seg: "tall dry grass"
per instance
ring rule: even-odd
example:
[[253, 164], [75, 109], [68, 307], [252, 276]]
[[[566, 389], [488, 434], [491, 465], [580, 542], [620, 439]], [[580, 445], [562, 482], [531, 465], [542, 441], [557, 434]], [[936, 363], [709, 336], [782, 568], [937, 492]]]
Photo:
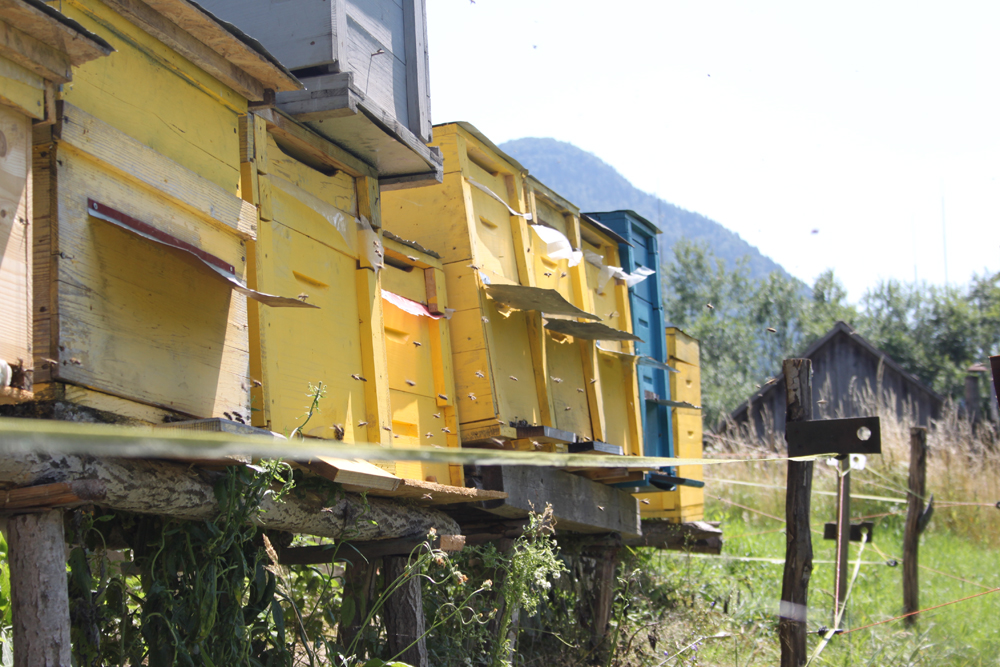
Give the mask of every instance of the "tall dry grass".
[[[928, 433], [927, 496], [934, 495], [935, 509], [933, 521], [953, 534], [995, 547], [1000, 547], [1000, 524], [993, 515], [1000, 511], [995, 505], [1000, 499], [1000, 446], [997, 426], [989, 421], [974, 423], [950, 400], [943, 406], [941, 419], [929, 420]], [[826, 386], [820, 389], [820, 399], [827, 402], [820, 407], [819, 419], [841, 417], [847, 414], [878, 415], [881, 423], [882, 455], [868, 456], [865, 470], [852, 473], [852, 493], [905, 499], [908, 486], [911, 430], [919, 421], [912, 404], [902, 404], [893, 393], [866, 385], [853, 387], [846, 403], [832, 404]], [[730, 501], [753, 500], [756, 509], [784, 517], [785, 463], [752, 461], [706, 469], [707, 494]], [[759, 437], [746, 425], [737, 425], [729, 422], [718, 435], [706, 434], [706, 456], [761, 459], [783, 454], [786, 450], [782, 434], [766, 428], [763, 437]], [[905, 505], [873, 501], [854, 501], [851, 514], [855, 517], [890, 511], [905, 513]], [[816, 461], [813, 490], [830, 492], [836, 489], [836, 471], [822, 461]], [[833, 496], [814, 495], [813, 512], [815, 517], [833, 516]], [[754, 487], [712, 481], [721, 479], [763, 485]], [[769, 415], [764, 415], [764, 424], [774, 424]], [[767, 486], [782, 487], [767, 494]]]

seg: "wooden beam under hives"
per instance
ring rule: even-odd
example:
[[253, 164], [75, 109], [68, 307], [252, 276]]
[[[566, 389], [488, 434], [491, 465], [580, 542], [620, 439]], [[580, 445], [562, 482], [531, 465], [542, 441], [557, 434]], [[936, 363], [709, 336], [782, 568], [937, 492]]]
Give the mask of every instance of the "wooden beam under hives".
[[[29, 486], [42, 479], [48, 484], [95, 480], [104, 485], [104, 496], [93, 504], [116, 510], [147, 514], [156, 514], [186, 520], [203, 520], [215, 518], [219, 511], [213, 481], [219, 474], [169, 462], [132, 459], [110, 459], [87, 456], [26, 454], [0, 456], [0, 483], [16, 486]], [[456, 522], [438, 510], [381, 498], [362, 499], [349, 493], [327, 507], [320, 498], [285, 497], [280, 503], [266, 497], [253, 521], [265, 528], [335, 538], [350, 537], [357, 540], [389, 539], [427, 533], [433, 528], [440, 534], [458, 534], [460, 530]]]

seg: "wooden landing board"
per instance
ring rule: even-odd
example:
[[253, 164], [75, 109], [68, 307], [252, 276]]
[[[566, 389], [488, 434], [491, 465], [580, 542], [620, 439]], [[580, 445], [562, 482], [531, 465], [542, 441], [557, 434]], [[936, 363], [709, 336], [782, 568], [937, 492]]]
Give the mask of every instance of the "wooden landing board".
[[361, 460], [349, 460], [326, 457], [319, 457], [301, 464], [306, 468], [326, 479], [343, 485], [344, 489], [349, 492], [367, 492], [373, 495], [380, 495], [384, 492], [391, 493], [397, 490], [402, 480], [372, 464]]
[[[409, 479], [402, 479], [397, 489], [391, 491], [376, 489], [368, 489], [368, 495], [374, 496], [411, 499], [418, 504], [425, 505], [441, 505], [490, 501], [502, 501], [509, 495], [503, 491], [490, 490], [444, 485], [436, 483]], [[345, 486], [345, 490], [352, 491], [352, 488]]]
[[505, 466], [483, 468], [483, 483], [487, 488], [506, 492], [509, 496], [503, 501], [484, 503], [482, 509], [497, 515], [509, 518], [522, 518], [532, 511], [542, 511], [548, 503], [552, 505], [559, 530], [587, 533], [617, 532], [627, 538], [638, 537], [641, 533], [638, 504], [634, 497], [623, 491], [564, 471], [536, 467]]

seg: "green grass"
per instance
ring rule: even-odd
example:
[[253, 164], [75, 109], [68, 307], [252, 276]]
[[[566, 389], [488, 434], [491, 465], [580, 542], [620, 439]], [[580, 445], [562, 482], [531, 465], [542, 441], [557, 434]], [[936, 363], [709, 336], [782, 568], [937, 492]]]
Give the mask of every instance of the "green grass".
[[[740, 557], [784, 557], [785, 539], [782, 522], [708, 498], [706, 519], [722, 521], [726, 539], [722, 557], [700, 558], [681, 553], [646, 550], [637, 553], [631, 567], [639, 571], [634, 580], [643, 589], [623, 615], [622, 635], [636, 634], [621, 665], [775, 665], [779, 658], [776, 617], [781, 590], [782, 564], [735, 560]], [[922, 614], [912, 628], [900, 620], [833, 638], [813, 665], [894, 665], [975, 666], [1000, 665], [1000, 591]], [[966, 507], [939, 510], [921, 539], [919, 564], [966, 579], [968, 583], [920, 569], [920, 607], [925, 608], [1000, 586], [1000, 561], [993, 540], [975, 538], [976, 532], [994, 536], [1000, 527], [1000, 511], [994, 508]], [[864, 547], [862, 565], [841, 626], [849, 630], [902, 614], [902, 547], [904, 515], [876, 518], [874, 546], [901, 564], [890, 568], [871, 544]], [[809, 653], [821, 640], [814, 632], [822, 626], [832, 627], [834, 564], [815, 563], [809, 586]], [[783, 517], [783, 491], [733, 485], [709, 484], [712, 494]], [[812, 510], [814, 532], [834, 516], [834, 498], [814, 495]], [[870, 501], [852, 503], [852, 517], [906, 509], [902, 506]], [[866, 472], [855, 472], [854, 493], [901, 496], [893, 491], [873, 489], [860, 481], [880, 479]], [[835, 545], [813, 532], [814, 560], [833, 561]], [[817, 464], [816, 489], [832, 489], [833, 476]], [[860, 546], [850, 545], [852, 575]], [[698, 646], [674, 655], [705, 636]]]

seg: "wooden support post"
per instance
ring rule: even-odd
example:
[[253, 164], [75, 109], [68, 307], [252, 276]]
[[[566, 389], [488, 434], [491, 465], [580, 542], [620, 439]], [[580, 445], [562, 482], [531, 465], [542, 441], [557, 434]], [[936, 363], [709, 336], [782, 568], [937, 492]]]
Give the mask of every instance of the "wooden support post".
[[842, 455], [839, 461], [838, 469], [839, 477], [838, 489], [836, 555], [835, 592], [836, 598], [833, 611], [833, 622], [837, 628], [838, 619], [843, 617], [846, 600], [848, 585], [848, 567], [851, 524], [850, 519], [850, 460], [849, 455]]
[[[813, 554], [810, 527], [810, 509], [813, 463], [788, 461], [786, 507], [786, 553], [780, 606], [779, 637], [781, 648], [781, 667], [801, 667], [807, 662], [806, 625], [809, 580], [811, 575]], [[807, 421], [812, 418], [811, 361], [807, 359], [790, 359], [784, 361], [783, 367], [787, 393], [786, 404], [786, 422]]]
[[[407, 576], [408, 556], [391, 556], [384, 559], [384, 579], [387, 587], [400, 586], [387, 597], [385, 609], [385, 623], [389, 653], [392, 657], [415, 667], [428, 667], [428, 655], [425, 638], [425, 620], [423, 610], [420, 577], [410, 572]], [[403, 577], [407, 577], [402, 582], [395, 583]]]
[[7, 524], [8, 554], [12, 607], [14, 663], [15, 667], [69, 667], [71, 663], [70, 621], [66, 564], [66, 546], [62, 512], [57, 510], [11, 516]]
[[[910, 613], [919, 610], [918, 560], [919, 522], [923, 510], [926, 481], [927, 443], [927, 429], [923, 427], [913, 427], [910, 431], [910, 440], [911, 450], [909, 470], [909, 489], [907, 518], [905, 526], [903, 550], [903, 595], [904, 613]], [[912, 625], [916, 622], [917, 614], [904, 618], [907, 624]]]
[[616, 545], [595, 550], [593, 554], [597, 560], [593, 606], [593, 626], [591, 630], [591, 641], [594, 646], [603, 645], [606, 637], [608, 625], [612, 616], [615, 596], [616, 572], [619, 559], [620, 548]]
[[[338, 626], [338, 641], [344, 648], [350, 648], [359, 634], [364, 630], [364, 622], [369, 613], [376, 568], [379, 560], [367, 561], [363, 560], [356, 563], [349, 564], [345, 569], [341, 611], [341, 616]], [[364, 641], [359, 639], [354, 648], [363, 652]], [[364, 655], [356, 655], [357, 658], [364, 658]]]

